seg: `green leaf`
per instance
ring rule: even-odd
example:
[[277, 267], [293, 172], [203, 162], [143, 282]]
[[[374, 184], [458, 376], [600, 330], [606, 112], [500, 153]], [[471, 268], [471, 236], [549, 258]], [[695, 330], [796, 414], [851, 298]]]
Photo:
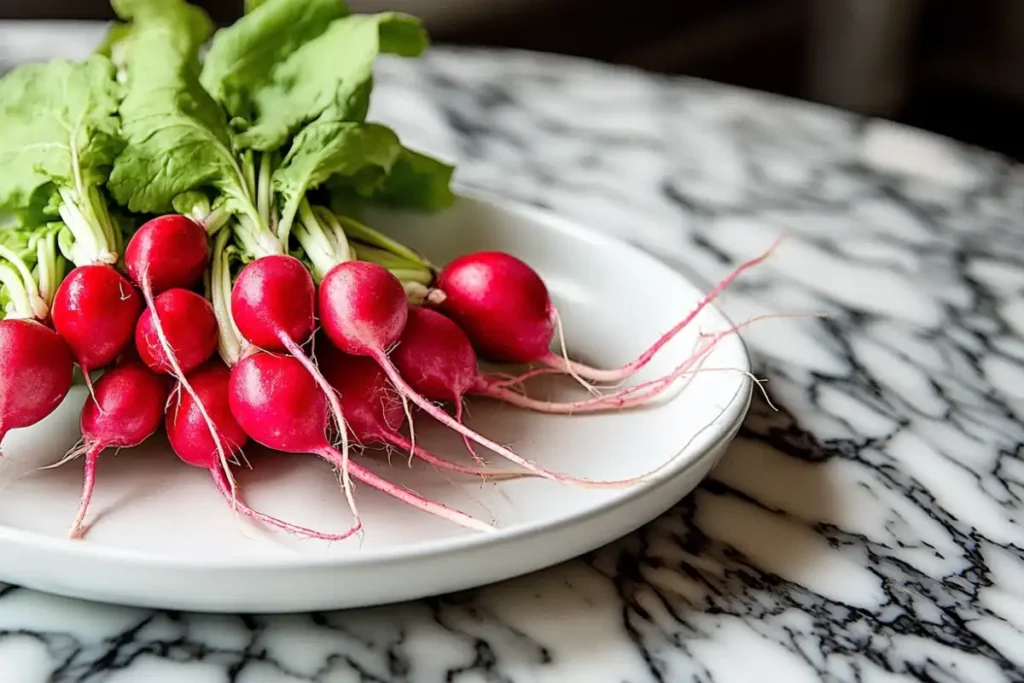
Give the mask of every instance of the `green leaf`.
[[173, 41], [180, 54], [193, 54], [198, 60], [198, 50], [209, 38], [213, 31], [213, 23], [205, 11], [200, 7], [192, 5], [182, 0], [111, 0], [111, 5], [118, 16], [124, 23], [121, 29], [115, 24], [107, 38], [107, 43], [115, 42], [122, 43], [129, 39], [134, 24], [140, 24], [149, 26], [162, 25], [173, 31]]
[[279, 235], [285, 242], [299, 204], [307, 191], [317, 187], [333, 176], [346, 177], [358, 191], [370, 192], [379, 187], [401, 152], [401, 144], [393, 131], [383, 125], [329, 121], [317, 121], [303, 129], [296, 137], [289, 153], [273, 178], [274, 187], [285, 203]]
[[114, 78], [114, 65], [104, 56], [94, 56], [79, 64], [61, 60], [22, 66], [12, 71], [0, 81], [0, 169], [0, 210], [21, 211], [33, 206], [41, 212], [45, 205], [52, 202], [57, 188], [67, 188], [83, 195], [87, 187], [105, 182], [111, 164], [121, 147], [117, 114], [119, 88]]
[[317, 119], [339, 121], [364, 121], [367, 112], [372, 81], [373, 63], [380, 53], [390, 53], [412, 58], [421, 54], [429, 42], [419, 19], [405, 14], [390, 12], [370, 15], [354, 15], [335, 20], [322, 34], [304, 44], [268, 71], [269, 78], [252, 89], [248, 96], [252, 102], [251, 126], [237, 137], [238, 146], [260, 150], [272, 150], [283, 146], [289, 137], [304, 124]]
[[254, 114], [252, 94], [269, 81], [274, 67], [293, 52], [325, 31], [333, 20], [348, 14], [348, 9], [342, 0], [271, 0], [264, 2], [248, 2], [246, 8], [247, 14], [229, 27], [218, 31], [203, 64], [201, 83], [214, 98], [221, 103], [232, 117], [251, 118]]
[[16, 253], [27, 261], [34, 257], [33, 236], [39, 228], [38, 226], [24, 227], [19, 227], [0, 228], [0, 245]]
[[[402, 209], [425, 211], [435, 211], [447, 208], [454, 202], [455, 197], [450, 185], [455, 167], [429, 156], [406, 148], [402, 152], [381, 188], [368, 197], [374, 203]], [[360, 198], [366, 193], [359, 193], [357, 188], [353, 188], [349, 178], [337, 177], [327, 181], [333, 200], [340, 207]]]
[[[232, 149], [231, 135], [224, 112], [200, 85], [198, 51], [205, 33], [196, 22], [194, 8], [179, 0], [160, 2], [153, 0], [114, 0], [114, 6], [123, 19], [133, 19], [133, 28], [126, 42], [127, 92], [121, 106], [122, 134], [127, 144], [116, 160], [108, 185], [116, 200], [133, 212], [158, 213], [170, 211], [174, 197], [187, 191], [204, 187], [214, 187], [235, 200], [237, 209], [246, 213], [252, 205], [250, 194]], [[154, 4], [163, 10], [154, 12]]]

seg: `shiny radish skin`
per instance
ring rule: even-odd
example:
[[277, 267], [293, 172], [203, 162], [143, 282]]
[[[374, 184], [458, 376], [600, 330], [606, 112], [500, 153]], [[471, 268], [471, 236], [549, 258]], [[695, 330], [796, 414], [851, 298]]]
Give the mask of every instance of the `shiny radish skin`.
[[479, 373], [477, 356], [468, 336], [454, 321], [438, 312], [418, 306], [410, 306], [408, 313], [407, 322], [399, 342], [390, 355], [396, 367], [413, 389], [431, 400], [460, 403], [463, 397], [477, 382]]
[[74, 369], [72, 355], [67, 345], [55, 331], [34, 320], [12, 319], [0, 320], [0, 367], [4, 368], [0, 376], [0, 446], [9, 430], [28, 427], [37, 423], [52, 413], [66, 397], [72, 385]]
[[445, 266], [438, 275], [435, 287], [445, 294], [439, 309], [453, 319], [469, 338], [480, 357], [490, 361], [505, 363], [524, 363], [537, 361], [549, 353], [555, 330], [555, 312], [546, 285], [537, 273], [522, 260], [501, 251], [482, 251], [458, 257]]
[[[326, 397], [299, 361], [292, 357], [257, 352], [240, 360], [231, 370], [229, 402], [232, 413], [249, 436], [262, 445], [282, 452], [315, 454], [340, 468], [343, 464], [342, 455], [328, 443], [326, 434], [329, 417]], [[348, 467], [355, 478], [404, 502], [436, 516], [476, 530], [493, 530], [489, 526], [461, 512], [428, 500], [409, 490], [387, 481], [350, 460]], [[357, 516], [355, 529], [361, 524]]]
[[612, 481], [592, 481], [547, 470], [523, 458], [510, 449], [470, 429], [412, 388], [395, 366], [386, 352], [399, 341], [409, 316], [408, 305], [404, 289], [395, 276], [379, 265], [360, 261], [348, 261], [337, 265], [329, 271], [321, 283], [319, 293], [319, 306], [323, 331], [339, 350], [352, 355], [368, 356], [377, 362], [400, 395], [411, 401], [436, 420], [465, 437], [540, 476], [560, 482], [589, 488], [616, 489], [630, 487], [650, 477], [661, 468], [637, 477]]
[[80, 428], [85, 441], [80, 450], [85, 456], [83, 489], [79, 511], [68, 533], [72, 540], [83, 536], [83, 523], [87, 515], [95, 486], [96, 468], [99, 455], [107, 448], [122, 448], [138, 446], [158, 430], [162, 422], [170, 384], [166, 377], [153, 373], [139, 361], [129, 360], [106, 371], [94, 386], [94, 399], [86, 401], [81, 411]]
[[260, 258], [249, 263], [239, 273], [231, 290], [231, 313], [239, 331], [245, 339], [258, 348], [269, 351], [288, 351], [281, 335], [298, 344], [303, 344], [312, 336], [315, 324], [316, 293], [313, 278], [301, 261], [289, 255], [273, 255]]
[[75, 360], [87, 377], [89, 371], [105, 367], [114, 361], [132, 343], [135, 327], [143, 309], [142, 298], [133, 284], [113, 267], [106, 265], [83, 265], [72, 270], [61, 283], [56, 292], [51, 307], [51, 317], [54, 328], [69, 347]]
[[[399, 342], [391, 354], [391, 358], [402, 377], [406, 379], [414, 390], [431, 400], [455, 403], [454, 418], [461, 423], [464, 403], [463, 396], [479, 383], [484, 381], [479, 372], [477, 356], [469, 339], [459, 326], [447, 317], [433, 310], [419, 306], [410, 306], [406, 324]], [[466, 448], [477, 462], [483, 464], [468, 438], [463, 435]]]
[[399, 340], [407, 322], [409, 309], [405, 291], [400, 281], [384, 268], [376, 264], [362, 261], [348, 261], [337, 265], [328, 272], [319, 287], [319, 309], [323, 330], [333, 345], [341, 351], [350, 355], [380, 357]]
[[327, 445], [327, 424], [326, 401], [300, 363], [289, 356], [272, 354], [267, 352], [254, 352], [232, 366], [229, 387], [229, 408], [240, 426], [251, 439], [268, 448], [290, 454], [316, 453]]
[[411, 454], [436, 468], [493, 480], [532, 476], [530, 472], [460, 465], [444, 459], [414, 444], [399, 431], [406, 421], [406, 411], [396, 396], [394, 388], [378, 364], [369, 357], [344, 354], [328, 346], [320, 354], [321, 365], [325, 378], [338, 392], [352, 437], [365, 446], [373, 444], [389, 445]]
[[124, 259], [129, 276], [142, 287], [148, 288], [153, 297], [171, 288], [192, 288], [199, 284], [209, 263], [209, 244], [205, 229], [195, 221], [183, 215], [169, 214], [152, 219], [141, 226], [132, 237], [125, 251]]
[[[205, 469], [219, 468], [220, 464], [217, 456], [215, 443], [191, 396], [182, 394], [179, 400], [169, 401], [165, 413], [165, 427], [171, 448], [182, 461], [194, 467]], [[233, 455], [241, 452], [248, 442], [248, 436], [231, 413], [228, 401], [230, 370], [215, 357], [192, 372], [187, 376], [198, 398], [202, 401], [229, 451]], [[181, 387], [176, 387], [173, 392], [179, 392]]]
[[147, 308], [138, 319], [135, 332], [135, 345], [140, 358], [152, 371], [165, 374], [174, 374], [175, 369], [164, 348], [155, 327], [154, 312], [159, 316], [167, 341], [175, 356], [181, 372], [187, 375], [212, 357], [217, 347], [217, 323], [212, 304], [198, 293], [175, 287], [156, 296], [153, 308]]
[[[220, 462], [216, 444], [194, 399], [185, 392], [181, 392], [180, 400], [168, 402], [165, 417], [165, 427], [172, 450], [183, 462], [209, 472], [217, 490], [235, 510], [254, 520], [299, 536], [331, 541], [343, 540], [353, 533], [353, 529], [342, 534], [328, 534], [285, 522], [251, 508], [237, 493], [233, 494]], [[213, 359], [187, 376], [196, 395], [206, 408], [225, 444], [232, 454], [240, 453], [248, 441], [248, 436], [231, 413], [229, 403], [230, 370], [218, 359]]]

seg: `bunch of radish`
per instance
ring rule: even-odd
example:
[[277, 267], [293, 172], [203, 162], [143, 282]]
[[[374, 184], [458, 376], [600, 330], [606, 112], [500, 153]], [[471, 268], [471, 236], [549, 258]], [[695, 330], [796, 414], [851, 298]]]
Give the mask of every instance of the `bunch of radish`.
[[[14, 220], [0, 231], [0, 364], [0, 445], [8, 430], [29, 427], [46, 417], [69, 396], [76, 363], [87, 390], [81, 413], [82, 441], [60, 463], [84, 461], [84, 487], [70, 536], [84, 535], [102, 453], [139, 445], [162, 430], [181, 462], [208, 471], [215, 492], [238, 514], [291, 533], [324, 540], [345, 540], [363, 527], [353, 483], [357, 481], [431, 514], [472, 529], [489, 530], [492, 526], [391, 482], [353, 457], [354, 445], [385, 444], [441, 470], [494, 480], [535, 477], [586, 488], [627, 488], [653, 473], [619, 481], [598, 481], [549, 469], [472, 428], [464, 419], [466, 398], [502, 401], [527, 410], [561, 414], [630, 409], [648, 404], [692, 371], [729, 329], [711, 338], [667, 376], [622, 389], [611, 388], [642, 370], [733, 278], [765, 257], [743, 264], [683, 320], [621, 369], [593, 368], [550, 350], [561, 320], [538, 273], [520, 259], [500, 251], [465, 254], [439, 270], [421, 255], [355, 219], [364, 204], [380, 204], [420, 211], [443, 209], [453, 202], [451, 166], [404, 146], [392, 129], [366, 121], [374, 58], [383, 52], [413, 58], [426, 49], [427, 38], [416, 18], [396, 12], [352, 17], [341, 0], [268, 0], [250, 3], [246, 17], [216, 33], [204, 11], [181, 0], [113, 0], [119, 19], [97, 53], [80, 63], [60, 60], [17, 68], [0, 80], [0, 209]], [[336, 466], [352, 518], [331, 532], [299, 527], [248, 507], [233, 472], [250, 443], [285, 453], [317, 456]], [[422, 416], [458, 433], [477, 463], [463, 466], [427, 450], [402, 431]], [[591, 397], [557, 404], [528, 396], [527, 382], [538, 374], [566, 374], [588, 386]], [[477, 360], [536, 366], [518, 377], [482, 372]], [[488, 467], [477, 455], [485, 449], [509, 461], [505, 468]]]
[[[468, 427], [459, 419], [466, 394], [478, 394], [542, 412], [565, 413], [620, 409], [647, 402], [668, 388], [699, 356], [686, 358], [677, 372], [659, 380], [570, 404], [540, 402], [506, 388], [508, 381], [479, 371], [477, 353], [491, 360], [538, 362], [555, 371], [569, 373], [571, 361], [554, 362], [549, 352], [557, 316], [543, 281], [528, 265], [507, 253], [483, 252], [459, 257], [440, 272], [430, 304], [412, 305], [401, 282], [379, 264], [348, 260], [332, 267], [317, 290], [310, 272], [292, 256], [266, 256], [245, 266], [232, 283], [231, 317], [245, 341], [238, 357], [225, 359], [217, 355], [218, 324], [211, 302], [196, 291], [211, 258], [204, 227], [187, 217], [173, 214], [149, 220], [132, 235], [124, 255], [126, 277], [109, 265], [77, 266], [61, 281], [46, 315], [36, 321], [12, 316], [0, 322], [0, 351], [8, 369], [0, 396], [0, 423], [4, 430], [32, 425], [55, 409], [71, 387], [72, 358], [84, 372], [106, 370], [90, 389], [81, 414], [82, 445], [69, 455], [84, 455], [84, 491], [71, 536], [81, 535], [95, 484], [98, 457], [105, 449], [138, 446], [165, 426], [170, 446], [184, 463], [210, 471], [215, 490], [239, 512], [259, 522], [311, 538], [340, 541], [359, 530], [361, 523], [350, 486], [346, 491], [356, 517], [349, 527], [336, 534], [302, 528], [247, 507], [230, 473], [249, 440], [280, 452], [318, 455], [336, 465], [341, 472], [424, 511], [473, 529], [486, 530], [491, 526], [383, 479], [336, 448], [337, 442], [383, 443], [406, 451], [435, 467], [496, 480], [535, 475], [586, 487], [625, 487], [641, 480], [593, 481], [549, 471]], [[415, 445], [400, 432], [407, 413], [404, 400], [476, 444], [509, 459], [518, 469], [458, 465]], [[573, 363], [571, 371], [579, 376], [620, 378], [636, 372], [681, 328], [680, 324], [622, 370], [601, 371]], [[308, 357], [318, 314], [328, 344], [320, 346], [320, 364]], [[31, 388], [23, 378], [37, 378]]]

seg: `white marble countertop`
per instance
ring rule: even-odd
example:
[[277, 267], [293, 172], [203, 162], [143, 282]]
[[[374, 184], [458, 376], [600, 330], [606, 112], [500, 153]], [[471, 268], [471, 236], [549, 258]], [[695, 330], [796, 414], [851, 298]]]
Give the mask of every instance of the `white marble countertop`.
[[[784, 226], [793, 238], [777, 258], [743, 279], [721, 303], [735, 318], [765, 307], [826, 310], [832, 317], [809, 324], [752, 328], [746, 340], [781, 412], [756, 404], [737, 443], [708, 481], [654, 524], [591, 555], [547, 571], [469, 593], [363, 611], [271, 617], [162, 613], [84, 603], [8, 587], [0, 589], [0, 682], [104, 683], [495, 682], [604, 682], [1024, 681], [1024, 422], [1024, 170], [992, 155], [933, 136], [812, 106], [691, 80], [662, 78], [569, 60], [516, 53], [436, 49], [420, 62], [383, 64], [373, 114], [395, 126], [408, 142], [457, 161], [460, 184], [545, 208], [635, 241], [707, 285]], [[0, 32], [0, 60], [52, 47], [74, 55], [95, 33], [42, 31], [13, 38], [5, 27]]]

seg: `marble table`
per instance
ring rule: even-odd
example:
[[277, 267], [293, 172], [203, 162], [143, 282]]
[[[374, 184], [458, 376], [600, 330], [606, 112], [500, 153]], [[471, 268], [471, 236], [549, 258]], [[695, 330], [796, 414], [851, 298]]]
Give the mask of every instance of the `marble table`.
[[[97, 683], [502, 682], [605, 682], [1024, 681], [1024, 295], [1024, 169], [988, 153], [882, 122], [728, 87], [522, 53], [437, 49], [420, 62], [381, 65], [373, 115], [396, 126], [409, 142], [458, 162], [460, 185], [548, 209], [640, 244], [706, 286], [785, 229], [791, 238], [772, 260], [738, 282], [721, 303], [735, 319], [772, 310], [822, 310], [828, 319], [775, 321], [751, 328], [746, 340], [778, 410], [756, 402], [740, 437], [709, 480], [660, 519], [621, 541], [563, 566], [474, 592], [362, 611], [266, 617], [162, 613], [62, 599], [11, 587], [0, 589], [0, 681]], [[18, 38], [27, 49], [85, 50], [95, 31], [72, 30]]]

